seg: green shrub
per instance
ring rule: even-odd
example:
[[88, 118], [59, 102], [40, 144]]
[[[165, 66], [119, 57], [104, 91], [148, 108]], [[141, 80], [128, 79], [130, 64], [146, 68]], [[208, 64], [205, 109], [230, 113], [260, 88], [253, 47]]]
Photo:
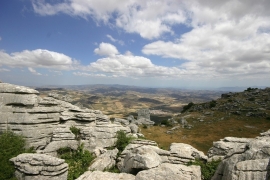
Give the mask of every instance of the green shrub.
[[8, 160], [10, 159], [17, 156], [18, 155], [27, 152], [33, 152], [33, 148], [29, 149], [25, 149], [25, 141], [23, 137], [23, 136], [18, 135], [9, 130], [6, 131], [1, 133], [0, 138], [0, 179], [7, 180], [16, 179], [14, 173], [15, 171], [13, 163]]
[[106, 169], [103, 171], [115, 173], [120, 173], [120, 170], [116, 167], [118, 166], [114, 166], [108, 169]]
[[171, 127], [172, 125], [173, 124], [169, 121], [167, 120], [163, 120], [159, 123], [162, 125], [166, 125], [164, 126]]
[[201, 167], [201, 173], [202, 177], [200, 177], [204, 180], [210, 180], [214, 174], [218, 166], [221, 161], [222, 160], [216, 160], [209, 162], [205, 162], [201, 160], [197, 159], [195, 161], [191, 161], [187, 164], [188, 166], [193, 165], [197, 165]]
[[211, 108], [215, 107], [217, 102], [214, 100], [213, 99], [210, 103], [209, 107], [210, 105], [210, 109]]
[[80, 146], [78, 146], [77, 150], [73, 150], [73, 149], [67, 147], [58, 149], [57, 152], [60, 157], [60, 158], [65, 159], [65, 162], [68, 163], [69, 167], [68, 174], [68, 180], [73, 180], [77, 178], [86, 171], [87, 171], [90, 164], [94, 157], [88, 150], [84, 150], [83, 145], [82, 143]]
[[74, 126], [71, 126], [70, 128], [71, 132], [75, 135], [75, 139], [79, 140], [80, 138], [80, 129]]
[[194, 104], [195, 103], [191, 102], [187, 105], [183, 106], [183, 108], [181, 112], [182, 113], [183, 113], [190, 109]]
[[115, 144], [116, 147], [119, 151], [118, 155], [119, 154], [120, 154], [130, 142], [133, 138], [131, 137], [126, 136], [126, 133], [122, 130], [118, 131], [117, 130], [117, 134], [116, 136], [117, 140]]
[[145, 124], [143, 124], [143, 128], [146, 129], [147, 129], [147, 125]]

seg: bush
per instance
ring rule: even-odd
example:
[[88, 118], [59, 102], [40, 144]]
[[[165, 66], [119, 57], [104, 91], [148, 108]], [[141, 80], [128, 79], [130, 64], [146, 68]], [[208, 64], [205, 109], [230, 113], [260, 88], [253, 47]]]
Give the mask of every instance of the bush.
[[10, 159], [17, 156], [18, 155], [27, 152], [33, 152], [33, 148], [29, 149], [25, 149], [25, 139], [21, 136], [16, 134], [9, 130], [6, 131], [1, 133], [0, 138], [0, 179], [7, 180], [16, 179], [14, 173], [15, 171], [13, 163], [8, 160]]
[[148, 128], [146, 124], [143, 124], [143, 128], [146, 129]]
[[214, 100], [213, 99], [210, 103], [210, 108], [215, 107], [217, 102]]
[[187, 105], [183, 106], [183, 108], [181, 112], [182, 113], [183, 113], [190, 109], [194, 104], [195, 103], [191, 102]]
[[117, 130], [117, 134], [116, 136], [117, 140], [115, 144], [116, 147], [119, 151], [118, 155], [119, 154], [120, 154], [130, 142], [133, 138], [131, 137], [127, 137], [125, 132], [122, 130], [118, 131]]
[[221, 161], [222, 160], [214, 160], [216, 161], [207, 162], [205, 163], [204, 161], [196, 159], [195, 161], [191, 161], [187, 164], [188, 166], [193, 165], [197, 165], [201, 167], [201, 173], [202, 177], [200, 177], [204, 180], [210, 180], [214, 174], [218, 166]]
[[67, 147], [58, 149], [57, 152], [60, 157], [60, 158], [65, 159], [65, 162], [68, 163], [69, 167], [68, 174], [68, 180], [73, 180], [77, 178], [81, 175], [86, 171], [87, 171], [90, 164], [94, 157], [88, 150], [84, 150], [83, 145], [82, 143], [77, 149], [78, 150], [74, 150], [72, 149]]
[[71, 132], [75, 135], [75, 139], [78, 140], [80, 139], [79, 134], [80, 136], [80, 129], [74, 126], [71, 126], [70, 128]]
[[162, 120], [160, 124], [163, 125], [168, 126], [166, 127], [171, 127], [172, 125], [172, 123], [170, 121], [166, 120]]

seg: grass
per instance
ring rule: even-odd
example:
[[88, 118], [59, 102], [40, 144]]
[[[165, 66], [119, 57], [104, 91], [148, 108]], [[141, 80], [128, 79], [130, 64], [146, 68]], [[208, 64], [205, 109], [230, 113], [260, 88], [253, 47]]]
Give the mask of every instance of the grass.
[[[244, 117], [240, 116], [233, 116], [227, 117], [222, 113], [212, 117], [205, 117], [204, 122], [200, 122], [195, 118], [187, 118], [188, 123], [194, 126], [193, 128], [189, 129], [185, 129], [181, 128], [177, 130], [175, 130], [173, 134], [169, 134], [165, 133], [172, 127], [167, 127], [153, 126], [146, 129], [141, 128], [142, 133], [145, 135], [146, 139], [155, 140], [159, 145], [159, 147], [162, 147], [167, 150], [172, 142], [184, 143], [189, 144], [201, 151], [205, 153], [212, 147], [213, 141], [217, 141], [224, 138], [229, 136], [234, 137], [238, 137], [253, 138], [259, 135], [262, 131], [266, 131], [270, 129], [270, 125], [269, 121], [265, 118]], [[225, 120], [217, 120], [223, 116]], [[196, 114], [198, 117], [198, 113], [193, 113]]]

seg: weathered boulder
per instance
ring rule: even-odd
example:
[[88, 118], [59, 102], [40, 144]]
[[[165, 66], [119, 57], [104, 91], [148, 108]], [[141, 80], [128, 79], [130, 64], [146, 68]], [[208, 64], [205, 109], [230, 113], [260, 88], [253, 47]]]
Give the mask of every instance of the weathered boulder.
[[130, 124], [129, 120], [126, 119], [116, 118], [114, 120], [115, 125], [116, 124], [120, 124], [126, 126]]
[[138, 115], [137, 120], [136, 122], [135, 120], [136, 124], [142, 125], [140, 124], [150, 125], [154, 125], [155, 122], [153, 121], [151, 121], [150, 116], [150, 110], [148, 109], [141, 109], [137, 111]]
[[136, 176], [135, 180], [174, 180], [178, 179], [185, 180], [201, 180], [201, 175], [200, 166], [187, 166], [179, 164], [174, 164], [164, 163], [159, 166], [155, 168], [147, 170], [140, 171]]
[[6, 83], [1, 83], [0, 86], [0, 93], [8, 93], [23, 94], [39, 94], [39, 92], [33, 89], [22, 86], [14, 85]]
[[170, 152], [170, 157], [168, 157], [170, 162], [174, 164], [184, 164], [188, 162], [192, 161], [196, 159], [202, 159], [207, 160], [207, 156], [205, 156], [203, 152], [199, 151], [190, 145], [182, 143], [172, 143], [169, 150]]
[[112, 173], [108, 172], [94, 171], [87, 171], [76, 180], [135, 180], [135, 176], [130, 174], [122, 173]]
[[139, 132], [139, 127], [135, 124], [131, 124], [127, 126], [131, 129], [131, 133], [134, 133], [135, 134]]
[[16, 178], [19, 180], [65, 180], [67, 179], [68, 169], [68, 164], [62, 159], [43, 154], [38, 154], [24, 153], [26, 154], [21, 154], [16, 157], [15, 157], [10, 160], [14, 163], [16, 171], [15, 172]]
[[226, 155], [224, 159], [219, 165], [217, 170], [212, 180], [234, 180], [243, 179], [247, 180], [260, 179], [270, 179], [270, 140], [269, 133], [262, 133], [262, 136], [255, 138], [251, 140], [249, 139], [244, 150], [240, 149], [239, 153], [234, 153], [230, 156]]
[[134, 174], [141, 170], [150, 169], [156, 167], [162, 163], [162, 160], [160, 156], [151, 148], [146, 146], [141, 146], [143, 147], [140, 147], [132, 149], [132, 151], [128, 152], [123, 160], [123, 165], [120, 170], [122, 172], [124, 172]]
[[116, 140], [116, 135], [117, 131], [123, 130], [124, 132], [128, 133], [132, 132], [131, 131], [129, 127], [123, 127], [122, 125], [116, 124], [102, 124], [104, 125], [99, 125], [81, 128], [81, 136], [82, 140], [81, 141], [85, 144], [85, 148], [91, 151], [95, 149], [96, 147], [105, 148], [111, 147], [114, 146], [115, 143], [117, 139]]
[[102, 170], [110, 169], [110, 168], [115, 166], [116, 162], [117, 155], [118, 151], [118, 149], [113, 149], [115, 150], [109, 150], [97, 157], [93, 162], [89, 168], [89, 170], [95, 171], [93, 170], [104, 171]]
[[[90, 128], [89, 132], [86, 130], [82, 131], [82, 137], [86, 147], [91, 146], [90, 151], [98, 147], [108, 147], [113, 145], [116, 139], [115, 136], [116, 131], [123, 130], [128, 133], [132, 132], [129, 127], [124, 127], [121, 125], [112, 125], [108, 116], [104, 115], [98, 110], [93, 110], [79, 107], [53, 97], [46, 97], [42, 98], [38, 96], [39, 92], [30, 88], [4, 83], [0, 83], [0, 131], [10, 129], [16, 133], [23, 135], [26, 139], [28, 148], [32, 146], [36, 149], [41, 150], [40, 152], [53, 155], [58, 148], [65, 146], [73, 148], [76, 148], [77, 146], [74, 136], [69, 129], [72, 125], [78, 128]], [[89, 134], [85, 134], [87, 131]]]
[[221, 141], [213, 142], [213, 147], [209, 149], [207, 156], [211, 158], [220, 157], [222, 158], [227, 157], [228, 157], [234, 154], [236, 154], [243, 153], [247, 148], [247, 143], [254, 139], [250, 138], [242, 138], [228, 137], [224, 137], [226, 138], [219, 140]]

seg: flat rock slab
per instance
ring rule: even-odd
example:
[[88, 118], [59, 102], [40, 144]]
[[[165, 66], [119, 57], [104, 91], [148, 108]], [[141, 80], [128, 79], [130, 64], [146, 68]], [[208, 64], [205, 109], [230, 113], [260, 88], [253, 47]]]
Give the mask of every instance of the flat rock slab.
[[77, 179], [78, 180], [135, 180], [135, 176], [130, 174], [122, 173], [114, 173], [106, 172], [96, 171], [90, 172], [92, 171], [88, 171], [86, 172]]

